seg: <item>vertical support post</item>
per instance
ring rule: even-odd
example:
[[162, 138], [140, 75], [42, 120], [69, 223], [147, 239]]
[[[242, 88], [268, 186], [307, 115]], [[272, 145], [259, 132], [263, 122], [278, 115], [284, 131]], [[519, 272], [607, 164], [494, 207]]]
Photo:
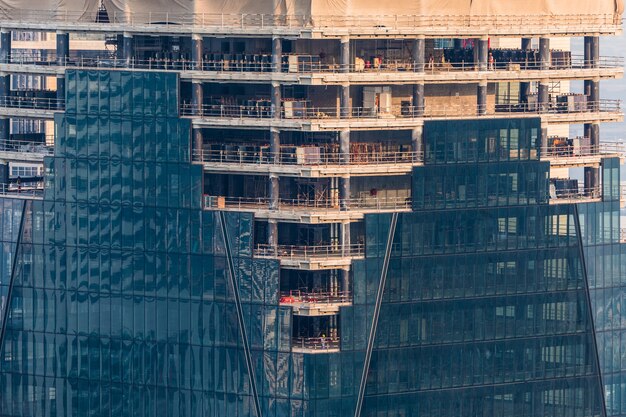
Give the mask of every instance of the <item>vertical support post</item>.
[[275, 174], [271, 173], [269, 176], [270, 183], [269, 184], [269, 210], [277, 210], [279, 206], [279, 177]]
[[203, 113], [203, 85], [201, 80], [194, 79], [192, 82], [192, 114], [201, 116]]
[[[349, 206], [350, 192], [350, 175], [344, 175], [339, 180], [339, 192], [340, 206], [342, 210], [346, 210]], [[340, 132], [340, 162], [343, 164], [350, 164], [350, 130], [345, 129]]]
[[202, 35], [198, 34], [192, 34], [191, 56], [192, 64], [191, 62], [192, 69], [199, 70], [203, 70], [203, 65], [202, 61], [203, 57], [203, 39]]
[[[584, 125], [585, 136], [589, 139], [590, 148], [592, 153], [599, 153], [600, 137], [600, 126], [598, 122], [592, 122]], [[584, 172], [585, 189], [587, 193], [591, 195], [600, 185], [600, 172], [598, 168], [590, 167], [585, 167]]]
[[278, 243], [278, 234], [277, 221], [274, 219], [269, 219], [268, 222], [268, 244], [271, 248], [275, 249], [277, 247]]
[[550, 38], [541, 37], [539, 40], [539, 48], [540, 70], [548, 70], [550, 67]]
[[5, 191], [8, 185], [9, 173], [9, 166], [8, 161], [2, 160], [0, 160], [0, 191]]
[[281, 72], [282, 66], [282, 39], [278, 37], [272, 37], [272, 72]]
[[[4, 73], [0, 73], [0, 103], [6, 103], [7, 98], [10, 94], [10, 75]], [[10, 117], [0, 117], [0, 140], [6, 140], [10, 139]]]
[[586, 68], [597, 68], [599, 59], [599, 36], [584, 36], [584, 63]]
[[4, 29], [0, 29], [0, 63], [10, 63], [11, 59], [12, 38], [12, 34], [10, 30]]
[[477, 94], [477, 115], [485, 115], [487, 112], [487, 81], [482, 81], [478, 83]]
[[352, 294], [352, 290], [351, 288], [352, 284], [350, 278], [350, 272], [349, 267], [344, 267], [341, 271], [341, 291], [343, 292], [344, 296], [347, 296]]
[[479, 66], [479, 71], [486, 71], [488, 68], [488, 43], [489, 37], [481, 37], [478, 42]]
[[274, 119], [280, 119], [282, 115], [282, 111], [281, 104], [282, 100], [281, 91], [281, 86], [279, 82], [273, 81], [272, 84], [272, 91], [271, 100], [272, 114]]
[[419, 126], [412, 129], [411, 136], [411, 140], [412, 150], [415, 154], [415, 161], [423, 160], [423, 126]]
[[472, 39], [473, 47], [473, 57], [474, 69], [478, 69], [479, 67], [480, 53], [479, 48], [480, 50], [480, 38], [474, 38]]
[[459, 50], [463, 48], [463, 39], [458, 38], [454, 38], [453, 42], [453, 46], [455, 50]]
[[280, 163], [280, 131], [276, 128], [271, 128], [270, 133], [271, 131], [270, 144], [270, 156], [271, 160], [275, 163]]
[[540, 80], [538, 88], [538, 108], [539, 112], [545, 112], [548, 110], [549, 96], [548, 80]]
[[350, 71], [350, 41], [349, 37], [345, 36], [340, 39], [341, 44], [340, 49], [340, 72], [346, 73]]
[[193, 160], [203, 161], [203, 133], [201, 128], [193, 128], [193, 152], [194, 156]]
[[131, 67], [134, 53], [133, 42], [133, 35], [128, 32], [123, 32], [123, 59], [127, 68]]
[[[530, 93], [530, 82], [520, 82], [520, 86], [519, 99], [520, 103], [528, 103], [528, 96]], [[532, 42], [532, 38], [521, 38], [521, 51], [528, 52], [531, 48]], [[528, 61], [527, 60], [523, 67], [524, 68]]]
[[340, 241], [342, 248], [342, 252], [345, 256], [349, 256], [350, 247], [351, 243], [350, 228], [350, 221], [343, 221], [340, 225]]
[[425, 68], [425, 36], [418, 36], [413, 43], [413, 57], [414, 71], [420, 73], [424, 72]]
[[69, 34], [65, 32], [61, 31], [56, 31], [56, 62], [58, 66], [66, 66], [69, 56]]
[[420, 117], [424, 115], [425, 107], [425, 102], [424, 83], [418, 83], [413, 85], [413, 117]]
[[65, 100], [65, 74], [61, 74], [56, 76], [56, 94], [57, 106], [56, 104], [57, 109], [62, 109], [64, 108]]
[[340, 91], [340, 118], [349, 118], [352, 114], [350, 102], [350, 87], [349, 83], [344, 83], [339, 87]]

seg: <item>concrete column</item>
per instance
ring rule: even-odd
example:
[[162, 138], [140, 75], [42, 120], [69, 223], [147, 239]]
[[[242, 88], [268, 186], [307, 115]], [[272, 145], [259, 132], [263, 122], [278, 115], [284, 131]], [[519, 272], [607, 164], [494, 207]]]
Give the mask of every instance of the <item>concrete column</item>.
[[350, 223], [349, 221], [345, 221], [340, 224], [340, 242], [342, 246], [342, 250], [344, 251], [344, 254], [348, 255], [349, 253], [349, 249], [351, 244], [350, 227]]
[[425, 36], [420, 36], [414, 40], [413, 45], [413, 52], [414, 70], [417, 72], [424, 72], [425, 66]]
[[203, 56], [203, 36], [198, 34], [192, 34], [191, 55], [192, 64], [192, 68], [196, 70], [202, 70], [203, 68], [202, 62]]
[[280, 119], [282, 115], [282, 111], [281, 104], [282, 100], [281, 91], [281, 86], [279, 82], [272, 82], [272, 88], [271, 105], [274, 119]]
[[272, 37], [272, 72], [281, 72], [282, 66], [282, 39], [277, 37]]
[[[5, 73], [0, 73], [0, 104], [6, 105], [7, 97], [10, 93], [10, 76]], [[0, 140], [9, 140], [10, 136], [10, 117], [0, 117]]]
[[11, 49], [12, 35], [10, 30], [4, 29], [0, 29], [0, 63], [9, 63], [11, 59]]
[[271, 128], [270, 147], [270, 152], [272, 160], [277, 163], [280, 162], [280, 131], [275, 128]]
[[277, 210], [279, 206], [279, 177], [273, 173], [269, 175], [270, 184], [269, 182], [269, 210]]
[[61, 31], [56, 31], [56, 61], [58, 66], [66, 66], [69, 56], [69, 34], [65, 32]]
[[[528, 96], [530, 93], [530, 82], [520, 82], [520, 88], [519, 99], [521, 103], [528, 103]], [[532, 38], [521, 38], [521, 48], [523, 51], [527, 51], [531, 50]]]
[[423, 127], [419, 126], [412, 129], [411, 136], [412, 151], [416, 154], [417, 160], [423, 160]]
[[193, 154], [194, 160], [203, 160], [203, 133], [201, 128], [193, 128]]
[[62, 109], [64, 108], [65, 100], [65, 75], [63, 74], [61, 75], [57, 75], [56, 80], [56, 93], [57, 105], [57, 109]]
[[272, 219], [271, 219], [269, 220], [268, 221], [268, 245], [271, 247], [276, 248], [278, 243], [278, 236], [277, 221]]
[[126, 67], [131, 67], [133, 60], [134, 53], [133, 40], [133, 34], [126, 32], [124, 32], [123, 37], [122, 50], [123, 48], [122, 56]]
[[478, 42], [478, 48], [479, 70], [481, 71], [486, 71], [488, 68], [488, 37], [482, 37]]
[[424, 115], [425, 105], [424, 83], [419, 83], [413, 85], [413, 117], [420, 117]]
[[539, 82], [538, 93], [538, 109], [540, 112], [544, 112], [548, 110], [549, 96], [548, 80], [542, 80]]
[[[594, 153], [598, 153], [598, 148], [600, 144], [600, 127], [599, 123], [596, 122], [592, 123], [584, 124], [584, 136], [589, 138], [589, 143]], [[584, 172], [585, 188], [590, 195], [600, 184], [600, 172], [598, 168], [589, 167], [585, 167]]]
[[345, 268], [341, 270], [341, 291], [345, 294], [352, 294], [352, 288], [350, 277], [350, 271], [347, 267], [343, 267]]
[[0, 160], [0, 187], [2, 191], [5, 191], [8, 185], [9, 175], [9, 166], [8, 161], [2, 160]]
[[539, 41], [539, 48], [540, 70], [546, 70], [550, 68], [550, 39], [542, 37]]
[[457, 38], [456, 37], [453, 41], [453, 45], [454, 49], [459, 50], [463, 48], [463, 39]]
[[343, 84], [339, 87], [340, 91], [340, 118], [346, 118], [350, 117], [352, 113], [350, 103], [350, 85], [347, 83]]
[[477, 93], [477, 115], [485, 115], [487, 112], [487, 82], [482, 81], [478, 84]]
[[584, 39], [584, 59], [585, 67], [590, 68], [595, 68], [598, 66], [599, 56], [599, 36], [585, 36]]
[[350, 71], [350, 42], [349, 37], [345, 36], [340, 39], [341, 44], [340, 49], [340, 71], [346, 73]]
[[[342, 176], [339, 180], [339, 193], [340, 205], [341, 209], [345, 210], [349, 207], [350, 191], [350, 177], [350, 175]], [[342, 130], [340, 133], [340, 162], [343, 164], [350, 164], [350, 130]]]
[[203, 115], [203, 85], [201, 80], [197, 80], [193, 79], [192, 82], [192, 108], [193, 114], [198, 115]]

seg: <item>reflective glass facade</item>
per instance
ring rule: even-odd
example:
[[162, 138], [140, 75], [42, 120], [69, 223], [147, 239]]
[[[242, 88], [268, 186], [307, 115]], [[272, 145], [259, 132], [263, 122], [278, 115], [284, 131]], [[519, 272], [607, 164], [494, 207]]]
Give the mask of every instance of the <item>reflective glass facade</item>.
[[604, 202], [577, 205], [549, 203], [549, 164], [539, 160], [539, 119], [430, 122], [424, 126], [425, 165], [413, 169], [413, 212], [365, 216], [365, 259], [352, 261], [352, 305], [340, 308], [340, 352], [292, 352], [292, 307], [279, 305], [279, 261], [253, 257], [253, 214], [202, 210], [202, 166], [190, 163], [191, 122], [178, 116], [178, 79], [174, 73], [108, 71], [67, 71], [67, 110], [56, 119], [55, 156], [46, 160], [46, 190], [43, 200], [2, 200], [0, 218], [3, 245], [0, 284], [3, 296], [10, 296], [1, 339], [0, 410], [1, 416], [224, 416], [379, 417], [606, 416], [602, 383], [607, 384], [606, 405], [613, 415], [626, 411], [619, 340], [624, 337], [622, 255], [619, 235], [619, 160], [603, 161]]

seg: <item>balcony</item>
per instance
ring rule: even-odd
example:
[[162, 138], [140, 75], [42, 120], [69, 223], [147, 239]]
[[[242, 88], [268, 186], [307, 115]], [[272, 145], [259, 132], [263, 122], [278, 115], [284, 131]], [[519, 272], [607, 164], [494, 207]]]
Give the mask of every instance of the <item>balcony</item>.
[[11, 140], [0, 140], [0, 159], [11, 161], [38, 162], [42, 163], [45, 156], [52, 156], [54, 151], [53, 147], [52, 147], [40, 142]]
[[29, 10], [21, 8], [5, 11], [7, 18], [2, 23], [3, 27], [20, 30], [39, 29], [78, 30], [127, 30], [166, 34], [201, 33], [269, 35], [279, 33], [288, 36], [311, 35], [338, 36], [350, 33], [354, 36], [375, 35], [388, 38], [411, 34], [442, 37], [477, 37], [488, 33], [493, 36], [505, 35], [514, 36], [567, 35], [620, 34], [622, 22], [613, 14], [503, 15], [499, 14], [489, 15], [406, 15], [304, 15], [191, 13], [169, 12], [122, 12], [112, 11], [108, 13], [109, 24], [103, 25], [98, 19], [98, 11]]
[[[320, 147], [304, 147], [291, 151], [282, 151], [277, 154], [264, 151], [261, 147], [252, 151], [242, 150], [205, 150], [193, 152], [193, 161], [202, 163], [206, 172], [228, 173], [237, 172], [256, 174], [267, 174], [271, 173], [288, 176], [313, 178], [346, 175], [388, 175], [407, 174], [411, 172], [412, 168], [423, 164], [423, 152], [415, 152], [378, 151], [374, 153], [352, 153], [346, 156], [335, 153], [324, 152]], [[318, 152], [304, 153], [308, 149]]]
[[355, 198], [341, 201], [337, 198], [325, 198], [317, 200], [299, 199], [278, 199], [278, 206], [274, 209], [270, 209], [270, 199], [266, 197], [255, 198], [210, 196], [204, 195], [204, 208], [210, 210], [219, 210], [253, 212], [257, 219], [273, 219], [287, 222], [320, 223], [356, 220], [363, 219], [364, 215], [370, 213], [403, 212], [411, 211], [412, 205], [411, 198], [384, 198], [373, 196], [365, 198]]
[[557, 204], [566, 204], [579, 203], [598, 202], [602, 200], [602, 189], [599, 187], [587, 187], [581, 186], [575, 187], [559, 188], [551, 184], [550, 189], [549, 203], [552, 205]]
[[494, 111], [488, 112], [477, 105], [461, 106], [428, 106], [419, 108], [412, 106], [391, 106], [386, 108], [366, 107], [342, 108], [338, 107], [317, 107], [306, 104], [296, 110], [291, 110], [287, 112], [283, 109], [277, 116], [269, 103], [255, 106], [210, 104], [199, 107], [186, 104], [181, 105], [181, 115], [194, 117], [194, 126], [223, 126], [249, 128], [264, 128], [275, 127], [296, 129], [301, 128], [315, 130], [353, 128], [374, 128], [405, 129], [421, 125], [424, 120], [472, 119], [482, 118], [539, 117], [546, 123], [578, 123], [596, 121], [622, 121], [621, 100], [600, 100], [596, 102], [586, 102], [584, 106], [572, 106], [548, 103], [540, 105], [533, 103], [497, 104]]
[[301, 245], [276, 245], [260, 244], [255, 248], [254, 255], [258, 258], [279, 260], [282, 267], [290, 269], [316, 270], [327, 269], [336, 269], [350, 266], [353, 259], [364, 259], [365, 251], [364, 245], [360, 244], [348, 245], [313, 245], [309, 246]]
[[292, 351], [299, 353], [332, 353], [340, 351], [340, 339], [337, 335], [332, 337], [294, 337], [292, 340]]
[[352, 298], [350, 293], [342, 292], [312, 292], [290, 291], [281, 293], [280, 304], [292, 307], [293, 314], [304, 316], [314, 316], [335, 315], [339, 313], [339, 307], [351, 305]]
[[43, 198], [43, 183], [39, 182], [32, 184], [28, 184], [22, 185], [14, 183], [8, 184], [0, 184], [0, 198], [9, 198], [28, 199], [39, 200]]
[[[541, 160], [549, 161], [552, 167], [599, 167], [601, 163], [601, 159], [613, 157], [624, 158], [625, 154], [624, 142], [616, 142], [602, 143], [599, 145], [584, 145], [574, 146], [574, 140], [570, 139], [558, 138], [563, 139], [563, 143], [556, 146], [550, 146], [542, 150], [541, 155]], [[588, 143], [588, 140], [576, 138], [583, 143]]]
[[47, 119], [53, 119], [54, 113], [63, 111], [65, 104], [65, 100], [61, 99], [44, 97], [30, 97], [12, 95], [0, 97], [0, 115], [22, 118]]
[[542, 70], [537, 62], [526, 60], [514, 61], [510, 60], [502, 61], [496, 60], [488, 66], [488, 71], [478, 71], [478, 65], [471, 61], [460, 61], [430, 62], [418, 65], [410, 59], [383, 59], [380, 64], [373, 65], [368, 61], [362, 60], [345, 68], [335, 63], [321, 63], [318, 55], [285, 55], [278, 71], [276, 71], [270, 54], [206, 54], [201, 61], [157, 58], [139, 59], [134, 57], [128, 64], [125, 60], [108, 57], [80, 57], [58, 61], [54, 53], [49, 53], [43, 57], [38, 54], [26, 53], [13, 53], [8, 63], [0, 64], [0, 70], [9, 72], [60, 75], [68, 68], [85, 69], [110, 69], [172, 71], [181, 72], [181, 79], [197, 79], [209, 81], [262, 82], [277, 81], [307, 85], [341, 84], [347, 82], [354, 84], [370, 84], [374, 83], [399, 84], [419, 82], [444, 83], [487, 81], [495, 82], [514, 81], [530, 81], [543, 78], [562, 79], [616, 78], [623, 75], [623, 59], [619, 57], [602, 57], [591, 65], [579, 56], [563, 59], [553, 59], [549, 68]]

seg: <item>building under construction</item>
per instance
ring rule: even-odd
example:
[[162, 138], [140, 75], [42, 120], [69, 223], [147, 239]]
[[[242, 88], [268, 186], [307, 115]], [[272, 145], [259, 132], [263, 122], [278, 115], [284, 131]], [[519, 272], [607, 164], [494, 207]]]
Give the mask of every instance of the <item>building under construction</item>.
[[622, 143], [602, 141], [600, 124], [624, 120], [619, 102], [600, 98], [600, 82], [623, 77], [622, 58], [601, 56], [600, 37], [622, 35], [622, 0], [583, 1], [411, 0], [382, 3], [369, 0], [202, 1], [94, 0], [0, 0], [0, 240], [0, 416], [479, 417], [626, 416], [626, 259], [626, 239], [620, 228]]

